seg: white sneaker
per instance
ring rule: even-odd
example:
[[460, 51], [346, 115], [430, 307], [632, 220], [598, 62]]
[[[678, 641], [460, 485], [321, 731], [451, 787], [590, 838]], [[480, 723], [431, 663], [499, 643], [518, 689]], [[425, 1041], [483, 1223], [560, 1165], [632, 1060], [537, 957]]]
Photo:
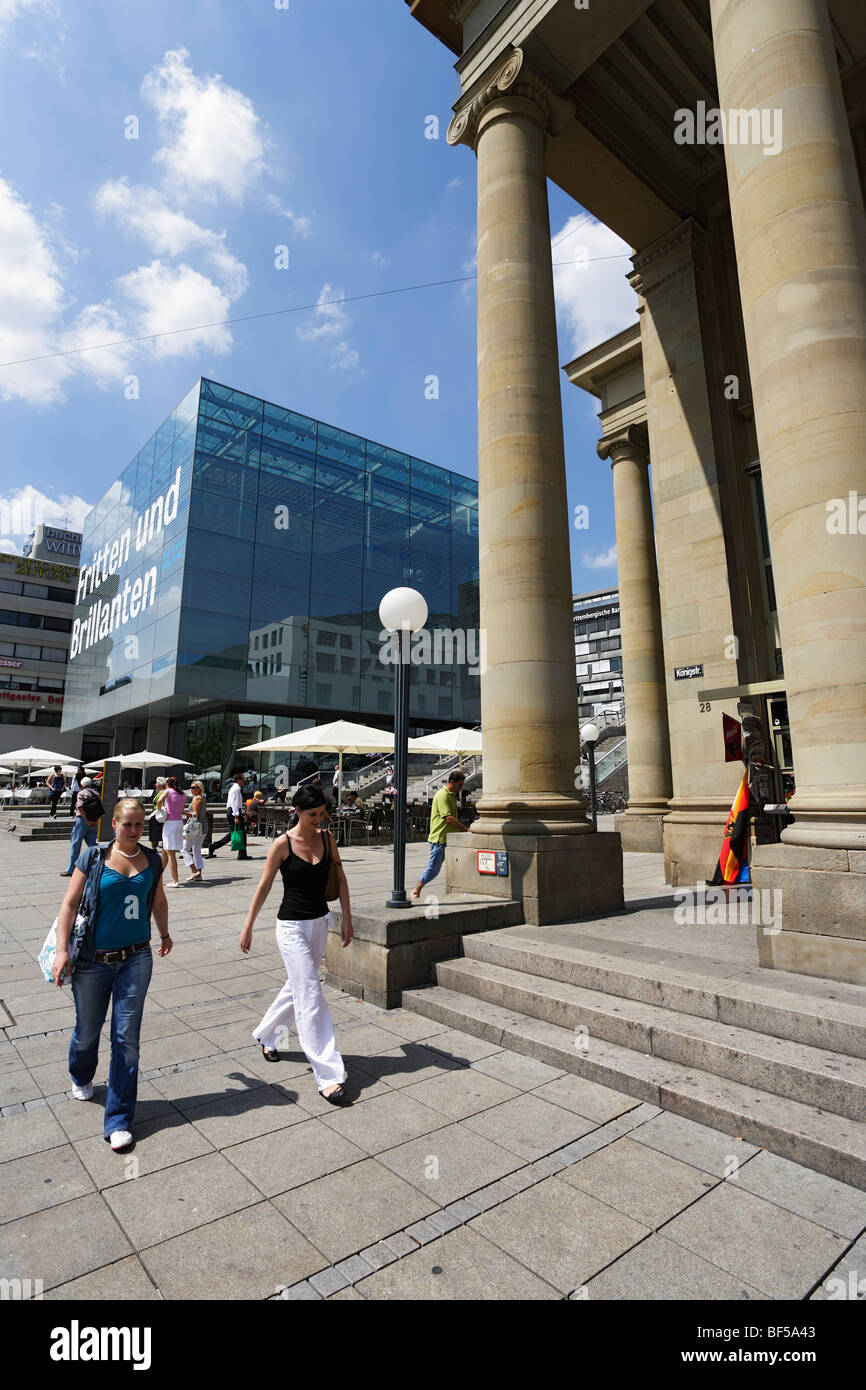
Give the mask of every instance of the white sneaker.
[[110, 1137], [110, 1145], [113, 1151], [123, 1151], [131, 1147], [133, 1143], [133, 1136], [129, 1131], [119, 1130], [112, 1133]]
[[180, 882], [176, 882], [171, 880], [163, 886], [167, 889], [170, 888], [177, 888], [181, 886]]
[[73, 1098], [80, 1101], [86, 1101], [92, 1098], [94, 1092], [94, 1088], [92, 1084], [88, 1084], [81, 1086], [73, 1083], [71, 1093]]

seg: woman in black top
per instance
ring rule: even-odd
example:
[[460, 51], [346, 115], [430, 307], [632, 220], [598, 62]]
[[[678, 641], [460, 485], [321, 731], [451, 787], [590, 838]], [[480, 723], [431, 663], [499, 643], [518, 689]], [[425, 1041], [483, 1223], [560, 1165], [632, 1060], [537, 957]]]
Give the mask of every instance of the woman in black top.
[[[276, 926], [276, 939], [287, 970], [287, 982], [253, 1033], [268, 1061], [279, 1061], [278, 1044], [285, 1043], [292, 1021], [296, 1023], [300, 1044], [312, 1067], [319, 1094], [336, 1105], [349, 1101], [342, 1083], [346, 1080], [346, 1068], [336, 1046], [333, 1025], [317, 972], [324, 955], [329, 927], [335, 927], [325, 896], [330, 861], [341, 864], [333, 834], [322, 824], [326, 814], [326, 801], [322, 789], [308, 785], [298, 789], [293, 799], [298, 822], [272, 845], [239, 940], [243, 954], [249, 954], [254, 923], [267, 898], [278, 870], [283, 878], [284, 893]], [[344, 948], [353, 938], [347, 876], [339, 867], [339, 894], [342, 911], [341, 937]]]

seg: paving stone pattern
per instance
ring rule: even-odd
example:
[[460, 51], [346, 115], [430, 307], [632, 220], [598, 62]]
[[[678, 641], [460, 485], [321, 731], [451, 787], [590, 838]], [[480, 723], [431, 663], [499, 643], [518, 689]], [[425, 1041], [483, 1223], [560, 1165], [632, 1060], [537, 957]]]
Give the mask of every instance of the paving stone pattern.
[[[71, 1100], [66, 1061], [74, 1014], [70, 994], [41, 982], [35, 958], [63, 895], [64, 844], [22, 845], [6, 836], [0, 843], [0, 872], [7, 890], [0, 914], [0, 1112], [0, 1278], [41, 1279], [47, 1299], [645, 1299], [834, 1298], [866, 1276], [866, 1194], [682, 1117], [401, 1010], [383, 1011], [326, 986], [341, 1051], [348, 1060], [351, 1108], [337, 1109], [321, 1099], [295, 1037], [279, 1064], [266, 1063], [250, 1034], [285, 978], [273, 934], [275, 895], [257, 922], [251, 956], [242, 958], [236, 942], [266, 848], [252, 840], [253, 863], [240, 864], [224, 850], [205, 866], [204, 881], [169, 895], [174, 952], [155, 966], [144, 1018], [135, 1152], [116, 1156], [101, 1139], [110, 1025], [106, 1022], [93, 1102]], [[352, 848], [342, 856], [358, 897], [391, 890], [389, 850]], [[423, 844], [407, 846], [407, 880], [427, 859]], [[627, 873], [640, 877], [646, 856], [626, 856]]]

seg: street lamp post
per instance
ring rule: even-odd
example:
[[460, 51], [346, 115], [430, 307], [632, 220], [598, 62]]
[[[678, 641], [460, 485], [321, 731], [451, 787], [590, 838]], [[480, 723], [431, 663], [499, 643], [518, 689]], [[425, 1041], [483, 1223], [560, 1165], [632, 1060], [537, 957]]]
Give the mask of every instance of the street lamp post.
[[594, 749], [601, 732], [597, 725], [591, 722], [583, 726], [580, 732], [581, 743], [586, 747], [588, 755], [590, 778], [590, 805], [593, 828], [597, 830], [595, 759]]
[[385, 905], [395, 908], [412, 907], [405, 890], [406, 810], [410, 666], [408, 647], [413, 634], [422, 628], [428, 616], [428, 606], [423, 596], [414, 589], [402, 587], [389, 591], [380, 602], [379, 615], [384, 629], [397, 635], [399, 640], [396, 664], [394, 725], [394, 757], [396, 792], [394, 812], [393, 890]]

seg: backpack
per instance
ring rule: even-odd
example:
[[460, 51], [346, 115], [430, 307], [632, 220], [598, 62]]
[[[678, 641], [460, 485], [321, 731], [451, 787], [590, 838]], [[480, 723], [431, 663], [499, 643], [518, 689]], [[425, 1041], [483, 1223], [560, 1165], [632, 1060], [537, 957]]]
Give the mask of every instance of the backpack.
[[81, 809], [87, 820], [92, 822], [97, 821], [104, 817], [106, 813], [105, 808], [98, 794], [91, 789], [85, 789], [83, 796]]

